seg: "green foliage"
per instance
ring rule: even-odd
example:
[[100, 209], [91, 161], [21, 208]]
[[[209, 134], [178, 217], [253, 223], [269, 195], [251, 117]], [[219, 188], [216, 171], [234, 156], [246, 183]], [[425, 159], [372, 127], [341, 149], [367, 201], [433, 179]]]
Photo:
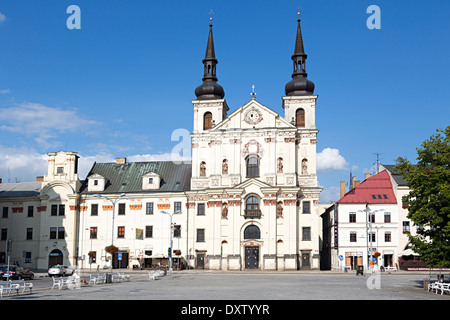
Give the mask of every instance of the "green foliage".
[[444, 130], [440, 129], [426, 141], [422, 143], [421, 148], [417, 148], [417, 164], [413, 165], [406, 159], [399, 157], [393, 171], [402, 175], [407, 182], [411, 192], [402, 199], [408, 206], [408, 217], [417, 226], [422, 227], [420, 234], [413, 236], [409, 235], [413, 250], [421, 255], [421, 259], [434, 267], [450, 267], [450, 125]]

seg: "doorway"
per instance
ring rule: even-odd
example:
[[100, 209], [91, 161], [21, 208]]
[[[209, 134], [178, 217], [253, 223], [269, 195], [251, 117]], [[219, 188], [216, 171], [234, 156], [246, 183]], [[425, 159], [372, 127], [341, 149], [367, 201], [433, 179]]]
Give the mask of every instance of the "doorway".
[[63, 265], [63, 261], [64, 259], [63, 254], [60, 250], [56, 249], [55, 249], [51, 251], [49, 255], [48, 266], [49, 268], [55, 265]]
[[[127, 268], [128, 266], [128, 260], [129, 262], [128, 255], [129, 255], [128, 252], [124, 251], [124, 252], [113, 253], [113, 269], [123, 268]], [[119, 255], [121, 256], [121, 260], [119, 260]]]
[[301, 268], [303, 269], [307, 269], [307, 270], [311, 269], [310, 257], [310, 253], [307, 253], [303, 252], [301, 256], [302, 256], [302, 264]]
[[257, 246], [246, 246], [245, 249], [245, 269], [259, 269], [259, 247]]
[[201, 253], [199, 253], [197, 254], [196, 265], [197, 269], [204, 269], [205, 265], [204, 262], [205, 258], [205, 254]]

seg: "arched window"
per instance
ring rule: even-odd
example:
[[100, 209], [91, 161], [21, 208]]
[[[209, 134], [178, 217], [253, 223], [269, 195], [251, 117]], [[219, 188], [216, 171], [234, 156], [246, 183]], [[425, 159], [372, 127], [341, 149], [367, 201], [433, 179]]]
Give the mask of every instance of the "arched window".
[[255, 225], [250, 225], [246, 227], [244, 231], [244, 239], [260, 239], [261, 235], [260, 228]]
[[203, 125], [203, 130], [208, 130], [212, 128], [212, 114], [211, 112], [207, 112], [204, 114]]
[[245, 218], [259, 218], [261, 217], [261, 213], [259, 207], [259, 198], [255, 196], [250, 196], [246, 199], [245, 212]]
[[203, 160], [203, 162], [201, 162], [200, 167], [200, 176], [206, 176], [206, 164]]
[[296, 127], [305, 127], [305, 113], [304, 109], [300, 108], [296, 110]]
[[247, 159], [247, 177], [251, 178], [254, 177], [259, 177], [259, 160], [258, 156], [254, 155], [250, 155]]

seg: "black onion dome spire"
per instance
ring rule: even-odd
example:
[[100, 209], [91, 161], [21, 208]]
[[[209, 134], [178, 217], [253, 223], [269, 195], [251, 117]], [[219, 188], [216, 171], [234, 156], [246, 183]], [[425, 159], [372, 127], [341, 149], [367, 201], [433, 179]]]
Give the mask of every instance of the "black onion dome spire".
[[298, 23], [296, 39], [294, 53], [291, 58], [293, 62], [294, 71], [292, 75], [292, 80], [286, 84], [285, 88], [285, 92], [286, 96], [299, 96], [312, 95], [314, 91], [315, 87], [314, 83], [307, 79], [306, 67], [306, 63], [305, 63], [307, 56], [304, 51], [302, 35], [300, 23], [300, 13], [298, 13]]
[[208, 40], [205, 57], [202, 61], [204, 65], [204, 74], [202, 79], [203, 83], [195, 89], [195, 94], [198, 100], [218, 99], [222, 99], [225, 94], [223, 88], [217, 83], [216, 68], [218, 61], [215, 57], [214, 43], [213, 39], [212, 26], [212, 17], [211, 19]]

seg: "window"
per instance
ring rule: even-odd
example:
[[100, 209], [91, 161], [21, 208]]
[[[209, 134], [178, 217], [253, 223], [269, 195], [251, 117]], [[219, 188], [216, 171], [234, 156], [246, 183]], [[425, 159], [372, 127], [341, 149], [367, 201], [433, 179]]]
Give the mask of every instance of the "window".
[[349, 222], [352, 223], [356, 223], [356, 213], [354, 212], [350, 212], [349, 215]]
[[391, 242], [391, 232], [387, 231], [385, 233], [385, 242]]
[[119, 206], [118, 215], [125, 215], [125, 203], [119, 203]]
[[385, 212], [384, 215], [384, 222], [386, 223], [390, 223], [391, 221], [391, 213], [389, 212]]
[[296, 110], [296, 127], [305, 127], [305, 113], [304, 109], [301, 108]]
[[305, 241], [311, 241], [311, 227], [303, 227], [302, 230], [302, 240]]
[[208, 130], [212, 128], [212, 114], [211, 112], [207, 112], [204, 114], [203, 125], [203, 130]]
[[403, 233], [409, 233], [410, 231], [410, 225], [409, 221], [403, 221], [402, 224], [402, 229]]
[[2, 218], [8, 218], [8, 207], [3, 207]]
[[369, 222], [374, 223], [375, 223], [375, 213], [369, 213]]
[[52, 205], [51, 208], [51, 216], [57, 216], [58, 210], [58, 205]]
[[124, 237], [125, 239], [125, 227], [123, 226], [119, 226], [118, 229], [118, 233], [117, 238], [123, 239]]
[[378, 199], [382, 199], [382, 197], [379, 193], [377, 196], [378, 196]]
[[25, 252], [25, 263], [31, 263], [31, 252]]
[[34, 207], [32, 206], [28, 206], [28, 212], [27, 216], [29, 217], [33, 217], [34, 213]]
[[173, 237], [176, 238], [181, 238], [181, 225], [174, 225], [173, 232]]
[[260, 215], [259, 204], [259, 199], [255, 196], [250, 196], [246, 199], [245, 216], [247, 218], [259, 218], [261, 214]]
[[146, 203], [146, 214], [153, 215], [153, 204], [152, 202], [150, 203]]
[[148, 238], [153, 238], [153, 226], [146, 226], [145, 229], [145, 237]]
[[1, 230], [1, 235], [0, 240], [7, 240], [7, 230], [8, 229], [4, 228], [2, 229]]
[[388, 198], [386, 194], [383, 194], [383, 198], [385, 199], [389, 199]]
[[371, 239], [369, 241], [373, 242], [372, 243], [376, 242], [376, 233], [374, 232], [370, 233], [369, 235]]
[[63, 174], [64, 172], [64, 167], [57, 167], [57, 174]]
[[50, 239], [56, 239], [57, 237], [57, 228], [55, 227], [51, 227], [50, 230]]
[[91, 216], [98, 216], [98, 204], [92, 204], [91, 207]]
[[244, 239], [260, 239], [261, 235], [259, 227], [258, 227], [255, 225], [250, 225], [246, 227], [244, 231]]
[[58, 239], [64, 239], [65, 237], [65, 231], [64, 227], [58, 227]]
[[373, 194], [372, 197], [372, 199], [376, 199], [376, 195]]
[[197, 240], [195, 241], [200, 242], [205, 242], [205, 229], [197, 229]]
[[94, 186], [97, 186], [98, 184], [98, 180], [94, 180]]
[[258, 156], [254, 155], [250, 155], [247, 159], [247, 177], [250, 178], [255, 177], [259, 177], [259, 160]]
[[65, 205], [61, 204], [60, 203], [59, 208], [58, 215], [60, 216], [64, 216], [65, 214]]
[[179, 214], [181, 214], [181, 202], [175, 202], [174, 205], [174, 213]]
[[153, 178], [149, 178], [148, 182], [149, 184], [153, 184]]
[[303, 201], [303, 212], [301, 213], [306, 214], [307, 214], [311, 213], [310, 206], [310, 201]]
[[26, 231], [26, 240], [32, 240], [33, 230], [32, 228], [27, 228]]
[[203, 203], [199, 203], [197, 209], [198, 209], [197, 211], [197, 215], [201, 216], [200, 215], [204, 216], [205, 214], [205, 204]]
[[350, 232], [350, 242], [357, 242], [357, 233], [355, 232]]
[[90, 239], [97, 239], [97, 227], [91, 227], [90, 230]]

